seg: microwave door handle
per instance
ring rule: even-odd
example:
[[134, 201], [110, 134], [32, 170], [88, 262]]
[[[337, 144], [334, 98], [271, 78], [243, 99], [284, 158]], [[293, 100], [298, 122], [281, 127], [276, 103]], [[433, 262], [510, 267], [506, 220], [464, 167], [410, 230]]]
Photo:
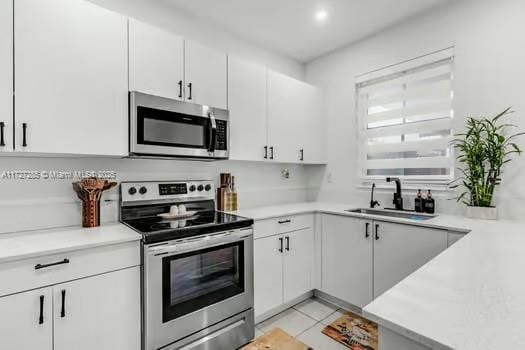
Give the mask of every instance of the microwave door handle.
[[210, 125], [210, 136], [209, 140], [208, 151], [211, 153], [215, 152], [217, 131], [216, 122], [213, 112], [209, 112], [209, 116], [210, 122], [209, 127]]

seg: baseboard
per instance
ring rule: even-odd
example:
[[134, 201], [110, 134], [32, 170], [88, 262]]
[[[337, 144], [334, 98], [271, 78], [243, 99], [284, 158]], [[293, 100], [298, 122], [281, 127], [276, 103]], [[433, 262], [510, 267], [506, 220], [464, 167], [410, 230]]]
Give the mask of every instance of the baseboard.
[[312, 290], [290, 301], [280, 305], [277, 307], [263, 314], [255, 316], [255, 324], [258, 324], [284, 311], [310, 298], [314, 295], [314, 291]]
[[359, 307], [335, 297], [322, 291], [316, 289], [316, 290], [313, 291], [314, 296], [318, 298], [326, 301], [340, 308], [353, 312], [357, 314], [362, 315], [362, 309]]

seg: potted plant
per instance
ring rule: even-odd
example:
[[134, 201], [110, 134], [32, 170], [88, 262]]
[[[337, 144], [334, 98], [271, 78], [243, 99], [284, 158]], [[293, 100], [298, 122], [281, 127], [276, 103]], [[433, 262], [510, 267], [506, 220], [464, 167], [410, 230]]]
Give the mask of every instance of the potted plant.
[[466, 123], [466, 131], [455, 136], [451, 143], [457, 151], [457, 158], [460, 163], [459, 171], [462, 175], [450, 184], [450, 188], [462, 187], [464, 191], [457, 196], [457, 201], [467, 205], [467, 216], [482, 219], [497, 219], [497, 208], [493, 206], [493, 197], [496, 187], [501, 184], [501, 174], [503, 166], [511, 161], [514, 153], [521, 154], [521, 149], [514, 141], [516, 137], [525, 134], [523, 131], [509, 135], [507, 133], [510, 128], [515, 128], [515, 125], [502, 122], [502, 118], [513, 112], [508, 108], [492, 118], [482, 117], [478, 119], [468, 117]]

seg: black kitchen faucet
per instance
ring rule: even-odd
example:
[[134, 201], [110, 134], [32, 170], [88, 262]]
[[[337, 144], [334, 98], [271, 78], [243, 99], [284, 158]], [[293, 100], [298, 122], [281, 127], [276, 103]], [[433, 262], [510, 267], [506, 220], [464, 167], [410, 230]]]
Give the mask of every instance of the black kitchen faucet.
[[401, 185], [401, 181], [399, 178], [393, 177], [387, 177], [386, 180], [388, 182], [396, 182], [396, 192], [394, 193], [393, 202], [394, 205], [396, 210], [403, 210], [403, 202]]

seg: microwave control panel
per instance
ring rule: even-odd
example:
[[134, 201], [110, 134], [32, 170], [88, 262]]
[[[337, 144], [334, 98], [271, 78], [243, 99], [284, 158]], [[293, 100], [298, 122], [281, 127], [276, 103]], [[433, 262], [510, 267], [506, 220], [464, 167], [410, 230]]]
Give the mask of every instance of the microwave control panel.
[[228, 149], [227, 144], [228, 140], [227, 139], [227, 121], [223, 120], [216, 120], [217, 135], [216, 144], [216, 150], [225, 151]]

